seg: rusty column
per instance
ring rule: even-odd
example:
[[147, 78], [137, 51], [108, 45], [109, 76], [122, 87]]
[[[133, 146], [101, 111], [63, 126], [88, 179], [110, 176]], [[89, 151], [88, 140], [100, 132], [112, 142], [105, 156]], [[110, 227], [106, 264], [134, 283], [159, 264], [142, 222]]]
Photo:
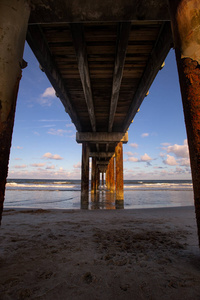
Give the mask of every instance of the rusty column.
[[110, 161], [107, 168], [107, 187], [109, 191], [110, 189]]
[[1, 0], [0, 3], [0, 66], [0, 141], [1, 148], [0, 149], [0, 222], [2, 215], [6, 181], [8, 169], [8, 165], [14, 121], [16, 103], [19, 84], [21, 77], [21, 70], [25, 64], [23, 60], [23, 54], [29, 16], [30, 14], [30, 7], [27, 0]]
[[124, 196], [123, 177], [123, 146], [122, 142], [119, 142], [115, 149], [116, 167], [116, 204], [121, 206], [122, 204], [123, 206]]
[[89, 196], [89, 148], [87, 143], [85, 142], [83, 143], [82, 144], [82, 165], [81, 172], [82, 170], [81, 177], [81, 208], [88, 208]]
[[115, 185], [114, 170], [114, 156], [112, 156], [112, 158], [110, 160], [110, 191], [113, 192], [115, 191]]
[[96, 169], [97, 167], [96, 162], [96, 158], [92, 157], [92, 166], [91, 181], [91, 191], [92, 193], [96, 193], [96, 172], [97, 174]]
[[169, 0], [172, 28], [179, 76], [182, 98], [185, 120], [189, 147], [193, 184], [196, 215], [199, 239], [200, 243], [200, 0]]

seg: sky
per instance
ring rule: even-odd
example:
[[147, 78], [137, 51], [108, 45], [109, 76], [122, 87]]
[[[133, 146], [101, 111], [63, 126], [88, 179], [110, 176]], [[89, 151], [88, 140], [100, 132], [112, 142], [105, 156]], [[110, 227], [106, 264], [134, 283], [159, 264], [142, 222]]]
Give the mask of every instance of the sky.
[[[28, 63], [28, 67], [23, 70], [18, 96], [10, 157], [8, 178], [61, 179], [80, 179], [81, 169], [81, 156], [82, 144], [77, 144], [75, 139], [76, 129], [64, 108], [59, 98], [57, 98], [54, 91], [45, 74], [40, 70], [39, 65], [28, 45], [26, 43], [24, 53], [24, 58]], [[174, 51], [171, 49], [165, 61], [165, 66], [159, 72], [141, 106], [132, 123], [129, 128], [129, 142], [123, 146], [124, 156], [124, 179], [142, 180], [149, 179], [191, 179], [191, 175], [186, 132], [177, 70]]]

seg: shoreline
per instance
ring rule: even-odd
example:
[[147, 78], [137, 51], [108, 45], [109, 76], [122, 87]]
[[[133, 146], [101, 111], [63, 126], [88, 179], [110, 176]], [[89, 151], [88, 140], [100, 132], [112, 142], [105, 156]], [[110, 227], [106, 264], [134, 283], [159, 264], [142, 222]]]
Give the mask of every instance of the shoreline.
[[14, 299], [39, 299], [43, 300], [70, 299], [135, 299], [139, 300], [148, 299], [158, 300], [181, 299], [189, 300], [200, 298], [200, 257], [194, 207], [190, 206], [176, 207], [110, 210], [49, 209], [13, 208], [4, 208], [0, 237], [1, 246], [0, 253], [1, 272], [0, 277], [0, 296], [1, 300]]

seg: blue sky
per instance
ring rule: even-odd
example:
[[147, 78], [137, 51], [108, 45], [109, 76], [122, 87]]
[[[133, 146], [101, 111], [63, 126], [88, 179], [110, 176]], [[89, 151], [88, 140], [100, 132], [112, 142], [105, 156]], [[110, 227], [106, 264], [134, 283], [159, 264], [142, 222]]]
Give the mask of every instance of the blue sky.
[[[27, 44], [24, 53], [24, 58], [28, 63], [28, 67], [23, 70], [23, 76], [20, 83], [16, 112], [9, 166], [8, 178], [25, 178], [80, 179], [81, 145], [77, 144], [75, 140], [76, 130], [65, 110], [60, 100], [55, 95], [54, 91], [44, 73], [40, 70], [39, 65]], [[191, 179], [186, 132], [185, 128], [178, 77], [174, 52], [172, 49], [165, 61], [165, 66], [158, 74], [149, 91], [149, 95], [144, 100], [129, 129], [129, 140], [128, 144], [124, 145], [124, 179]]]

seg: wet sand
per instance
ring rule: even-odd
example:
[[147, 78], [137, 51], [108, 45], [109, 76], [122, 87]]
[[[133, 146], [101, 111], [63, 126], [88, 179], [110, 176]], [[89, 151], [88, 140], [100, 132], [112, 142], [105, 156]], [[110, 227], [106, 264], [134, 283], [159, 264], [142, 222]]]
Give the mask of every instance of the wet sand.
[[194, 207], [178, 207], [176, 208], [168, 208], [133, 210], [97, 210], [93, 211], [69, 210], [11, 209], [4, 211], [0, 233], [0, 300], [17, 299], [39, 299], [44, 300], [86, 299], [90, 300], [99, 299], [125, 300], [132, 299], [193, 300], [200, 299], [200, 255], [196, 227]]

